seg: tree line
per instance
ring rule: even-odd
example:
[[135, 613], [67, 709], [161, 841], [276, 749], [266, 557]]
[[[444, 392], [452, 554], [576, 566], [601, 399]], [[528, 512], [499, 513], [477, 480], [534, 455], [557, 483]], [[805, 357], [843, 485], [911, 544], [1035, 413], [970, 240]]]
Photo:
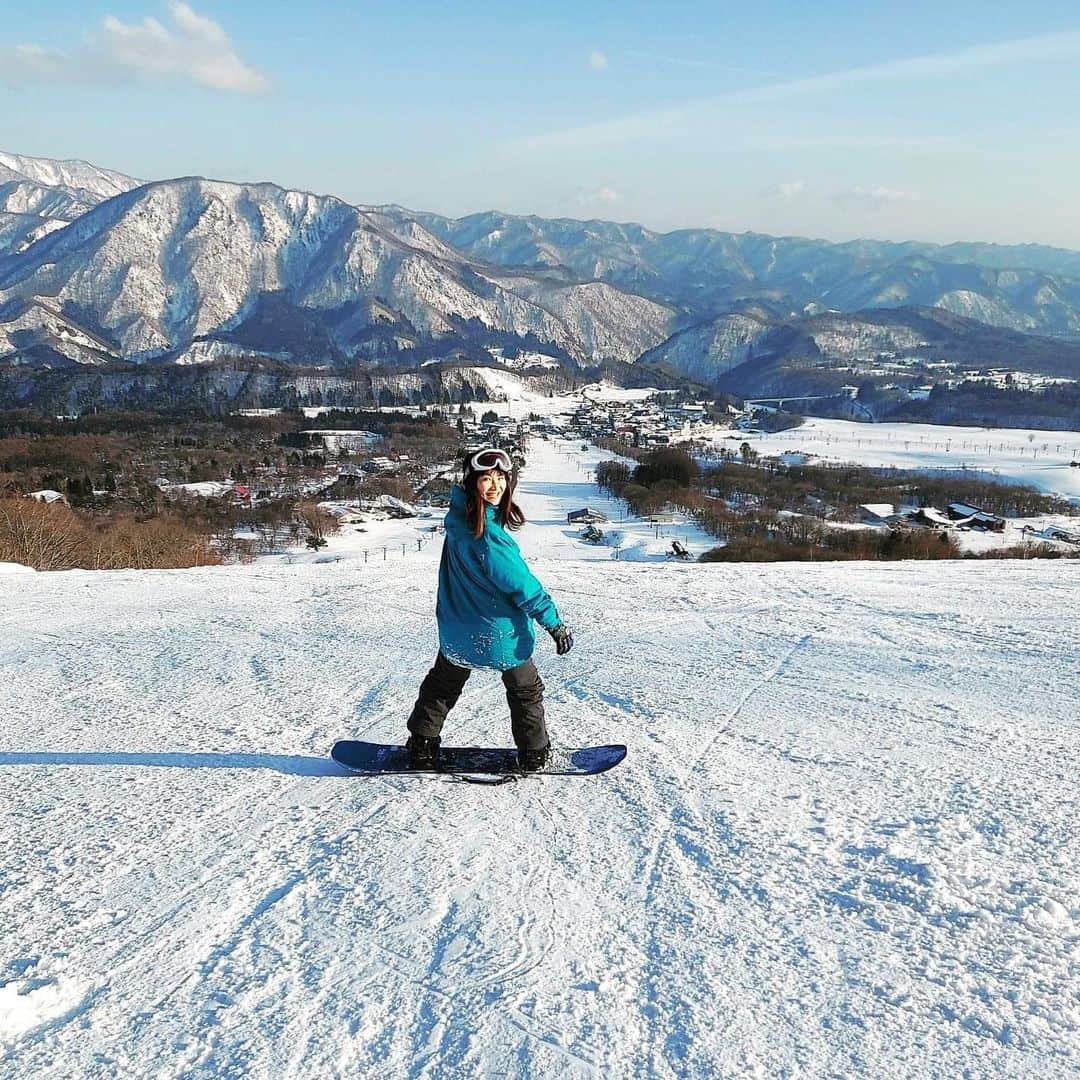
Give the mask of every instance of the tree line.
[[[934, 559], [959, 557], [961, 553], [952, 532], [946, 530], [914, 529], [871, 530], [836, 527], [857, 522], [859, 506], [866, 503], [943, 507], [957, 501], [1006, 517], [1076, 513], [1069, 502], [1026, 486], [1001, 484], [962, 475], [943, 476], [896, 469], [872, 469], [849, 466], [785, 466], [768, 459], [755, 466], [756, 455], [745, 443], [738, 458], [732, 451], [717, 465], [704, 467], [681, 448], [665, 448], [646, 453], [637, 450], [634, 466], [622, 461], [603, 461], [596, 466], [595, 479], [601, 489], [624, 501], [633, 515], [647, 518], [670, 507], [684, 512], [723, 544], [702, 555], [703, 561], [762, 561], [806, 559]], [[1023, 555], [1030, 556], [1032, 547], [1025, 545]], [[1041, 554], [1057, 553], [1048, 547]]]
[[[162, 415], [122, 412], [61, 419], [23, 410], [0, 414], [0, 559], [43, 569], [175, 568], [249, 559], [260, 553], [311, 540], [320, 543], [339, 527], [335, 518], [316, 508], [306, 492], [316, 483], [325, 482], [325, 497], [372, 497], [385, 493], [410, 502], [430, 473], [429, 465], [457, 456], [458, 431], [434, 418], [416, 418], [403, 414], [367, 414], [361, 418], [385, 437], [374, 453], [402, 458], [397, 475], [345, 476], [333, 487], [326, 456], [283, 445], [290, 433], [314, 424], [300, 412], [256, 417], [215, 417], [189, 410]], [[158, 484], [162, 477], [172, 485], [219, 480], [242, 486], [248, 494], [216, 498], [196, 497]], [[26, 497], [38, 491], [56, 491], [62, 498], [50, 503]], [[360, 454], [342, 459], [358, 463], [373, 454]]]

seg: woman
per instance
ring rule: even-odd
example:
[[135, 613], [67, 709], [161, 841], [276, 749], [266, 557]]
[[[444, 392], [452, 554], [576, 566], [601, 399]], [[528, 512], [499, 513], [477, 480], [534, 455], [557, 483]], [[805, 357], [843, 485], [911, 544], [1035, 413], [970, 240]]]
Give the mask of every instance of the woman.
[[407, 726], [411, 734], [406, 744], [411, 768], [437, 769], [441, 729], [473, 669], [490, 668], [501, 671], [510, 710], [512, 732], [522, 771], [534, 771], [545, 766], [551, 749], [543, 711], [543, 684], [531, 659], [535, 644], [533, 619], [553, 636], [559, 656], [569, 652], [574, 641], [568, 628], [562, 623], [554, 602], [526, 565], [511, 534], [525, 523], [525, 516], [512, 498], [516, 480], [509, 455], [501, 449], [484, 449], [465, 458], [462, 483], [452, 489], [450, 509], [445, 518], [445, 540], [440, 565], [436, 611], [440, 649], [434, 665], [424, 680]]

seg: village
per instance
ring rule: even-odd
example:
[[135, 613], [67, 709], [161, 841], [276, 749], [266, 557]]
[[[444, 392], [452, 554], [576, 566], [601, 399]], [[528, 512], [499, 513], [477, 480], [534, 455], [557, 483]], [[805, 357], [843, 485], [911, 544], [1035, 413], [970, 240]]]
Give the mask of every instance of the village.
[[[627, 456], [632, 463], [664, 448], [684, 451], [704, 468], [733, 460], [773, 475], [811, 465], [812, 455], [791, 451], [763, 456], [743, 438], [761, 433], [760, 426], [775, 410], [768, 407], [738, 409], [734, 405], [687, 399], [685, 394], [655, 393], [620, 399], [591, 394], [587, 387], [565, 413], [544, 415], [529, 411], [517, 416], [490, 409], [479, 415], [459, 415], [457, 426], [466, 451], [493, 444], [508, 450], [519, 467], [525, 469], [534, 440], [555, 440], [583, 458]], [[1008, 520], [1006, 515], [956, 498], [937, 506], [900, 503], [863, 502], [849, 509], [830, 505], [825, 498], [808, 497], [806, 505], [780, 508], [780, 513], [818, 519], [823, 526], [887, 531], [928, 530], [949, 535], [959, 551], [980, 552], [1012, 542], [1042, 543], [1066, 552], [1080, 545], [1080, 529], [1038, 519]], [[342, 465], [339, 475], [349, 485], [355, 475], [357, 491], [351, 500], [326, 499], [319, 505], [344, 523], [364, 523], [374, 516], [394, 517], [425, 513], [447, 506], [447, 491], [456, 474], [457, 459], [432, 464], [411, 506], [383, 495], [365, 499], [361, 475], [402, 469], [402, 462], [376, 455], [360, 465]], [[697, 516], [678, 506], [652, 507], [634, 516], [628, 506], [619, 512], [619, 528], [611, 528], [611, 513], [586, 501], [566, 513], [567, 525], [577, 528], [576, 539], [595, 548], [607, 548], [612, 559], [629, 557], [625, 545], [626, 517], [635, 516], [661, 540], [661, 531], [686, 527]], [[307, 435], [326, 449], [375, 449], [370, 434], [311, 428]], [[675, 535], [653, 556], [688, 562], [699, 557], [708, 544], [699, 541], [694, 547]], [[740, 493], [727, 501], [730, 507], [742, 512], [757, 510], [760, 500]]]
[[[893, 481], [867, 469], [842, 474], [847, 491], [835, 490], [840, 477], [816, 454], [798, 446], [801, 427], [787, 425], [787, 448], [768, 449], [768, 431], [778, 414], [775, 404], [698, 400], [683, 392], [642, 391], [615, 393], [599, 384], [562, 398], [452, 406], [416, 405], [367, 410], [311, 408], [290, 416], [281, 410], [252, 410], [237, 414], [237, 423], [274, 423], [273, 432], [248, 444], [250, 461], [239, 460], [218, 478], [191, 479], [190, 455], [160, 448], [152, 496], [185, 516], [210, 522], [213, 544], [227, 560], [245, 561], [303, 547], [313, 552], [340, 545], [343, 532], [360, 533], [375, 546], [381, 537], [403, 552], [436, 534], [464, 453], [491, 444], [507, 450], [525, 477], [538, 443], [559, 443], [561, 453], [577, 455], [592, 480], [604, 462], [624, 461], [629, 482], [642, 462], [667, 451], [685, 455], [701, 478], [669, 492], [659, 489], [627, 499], [618, 490], [620, 529], [611, 528], [612, 509], [596, 506], [600, 488], [563, 512], [577, 542], [615, 559], [635, 557], [626, 543], [626, 520], [634, 519], [665, 543], [648, 545], [648, 557], [691, 562], [719, 549], [740, 527], [777, 536], [793, 533], [792, 518], [804, 523], [797, 532], [861, 529], [886, 534], [924, 530], [941, 536], [959, 553], [981, 553], [1018, 544], [1071, 554], [1080, 549], [1080, 527], [1050, 503], [987, 506], [972, 494], [968, 477], [960, 476], [929, 503], [904, 494], [890, 502], [872, 495]], [[26, 493], [43, 502], [74, 505], [66, 489], [42, 488]], [[84, 500], [107, 505], [111, 492], [86, 478]], [[200, 439], [204, 446], [202, 476], [216, 457], [212, 439]], [[741, 478], [718, 486], [706, 478], [724, 468]], [[408, 539], [387, 524], [412, 522]]]
[[[493, 444], [508, 451], [518, 468], [526, 469], [532, 440], [561, 440], [583, 452], [598, 449], [633, 454], [632, 461], [663, 448], [680, 448], [706, 468], [719, 461], [736, 461], [774, 474], [812, 464], [812, 454], [788, 450], [772, 456], [759, 453], [743, 437], [763, 434], [763, 427], [776, 412], [775, 406], [755, 403], [741, 409], [732, 404], [690, 399], [684, 392], [653, 392], [628, 398], [612, 397], [584, 389], [563, 413], [516, 416], [479, 404], [453, 412], [434, 406], [401, 406], [393, 411], [454, 426], [460, 437], [459, 453], [439, 461], [413, 461], [408, 454], [381, 451], [386, 438], [367, 430], [312, 427], [301, 429], [297, 442], [307, 453], [318, 452], [327, 464], [322, 473], [277, 490], [279, 498], [288, 493], [310, 500], [339, 526], [369, 526], [381, 522], [431, 516], [449, 506], [449, 490], [459, 470], [461, 454]], [[876, 530], [933, 530], [951, 535], [961, 551], [986, 551], [993, 536], [1001, 546], [1006, 540], [1045, 544], [1064, 552], [1080, 547], [1080, 528], [1026, 518], [1013, 524], [1006, 516], [957, 499], [939, 506], [870, 502], [859, 503], [852, 514], [840, 513], [823, 498], [812, 497], [799, 511], [783, 508], [781, 514], [801, 513], [837, 527], [861, 526]], [[579, 528], [578, 539], [593, 547], [608, 547], [614, 559], [625, 557], [622, 530], [610, 530], [610, 514], [587, 504], [567, 512], [567, 524]], [[269, 496], [223, 480], [216, 485], [178, 485], [180, 492], [231, 497], [242, 503]], [[687, 523], [687, 514], [670, 506], [640, 514], [641, 521], [657, 530]], [[662, 558], [691, 561], [701, 554], [676, 537], [663, 547]], [[728, 503], [741, 512], [757, 509], [758, 499], [738, 494]], [[316, 527], [307, 541], [312, 548], [326, 547], [326, 532]], [[394, 494], [387, 490], [387, 481], [396, 485]]]

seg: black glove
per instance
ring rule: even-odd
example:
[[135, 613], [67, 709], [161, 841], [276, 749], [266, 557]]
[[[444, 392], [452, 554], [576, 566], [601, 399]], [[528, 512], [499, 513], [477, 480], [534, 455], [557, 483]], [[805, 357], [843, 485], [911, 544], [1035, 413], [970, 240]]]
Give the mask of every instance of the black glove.
[[548, 631], [552, 637], [556, 646], [557, 654], [561, 656], [567, 654], [571, 649], [573, 645], [573, 637], [571, 632], [566, 625], [561, 623]]

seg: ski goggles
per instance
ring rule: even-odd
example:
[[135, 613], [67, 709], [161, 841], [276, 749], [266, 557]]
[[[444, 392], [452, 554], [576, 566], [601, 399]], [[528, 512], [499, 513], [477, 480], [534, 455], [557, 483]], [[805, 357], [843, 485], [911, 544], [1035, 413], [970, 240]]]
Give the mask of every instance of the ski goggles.
[[469, 463], [470, 471], [477, 472], [484, 472], [494, 469], [499, 469], [507, 473], [512, 472], [513, 466], [509, 455], [506, 451], [499, 449], [484, 449], [473, 455]]

